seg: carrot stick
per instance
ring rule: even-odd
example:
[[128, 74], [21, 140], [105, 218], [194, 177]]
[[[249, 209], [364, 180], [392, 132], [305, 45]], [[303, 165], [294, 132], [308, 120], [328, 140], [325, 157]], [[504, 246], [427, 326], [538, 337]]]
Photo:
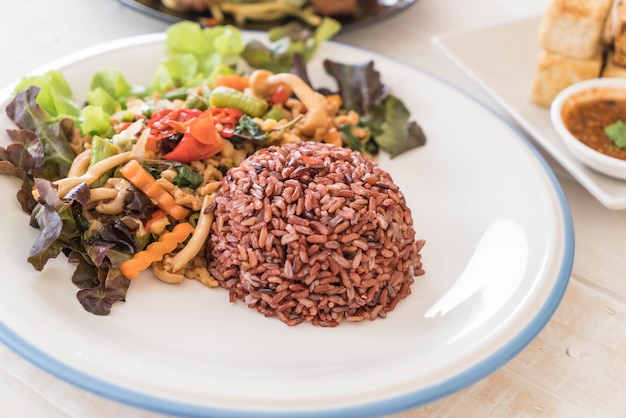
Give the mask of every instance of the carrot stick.
[[215, 80], [214, 87], [220, 86], [224, 86], [232, 88], [241, 91], [245, 90], [250, 85], [249, 81], [249, 77], [232, 74], [226, 75], [218, 75]]
[[131, 160], [120, 169], [120, 173], [132, 184], [140, 190], [158, 206], [174, 219], [179, 220], [185, 219], [189, 212], [186, 208], [175, 203], [174, 198], [162, 187], [155, 180], [136, 160]]
[[167, 232], [159, 237], [158, 241], [152, 243], [147, 246], [145, 250], [135, 253], [132, 258], [121, 263], [120, 268], [121, 273], [128, 279], [132, 279], [137, 277], [141, 271], [147, 269], [153, 262], [162, 260], [165, 255], [175, 250], [178, 244], [184, 241], [189, 235], [193, 233], [194, 229], [189, 223], [185, 222], [176, 225], [171, 232]]

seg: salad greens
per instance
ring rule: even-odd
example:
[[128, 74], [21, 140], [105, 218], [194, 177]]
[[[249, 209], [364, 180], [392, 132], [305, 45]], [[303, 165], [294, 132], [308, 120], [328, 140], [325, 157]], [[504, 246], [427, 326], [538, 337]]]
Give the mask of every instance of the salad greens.
[[294, 22], [270, 29], [268, 33], [269, 45], [255, 40], [247, 43], [241, 55], [251, 67], [266, 69], [275, 73], [288, 72], [293, 68], [293, 55], [301, 55], [304, 61], [308, 62], [313, 56], [317, 50], [318, 46], [328, 39], [332, 38], [342, 28], [338, 22], [329, 18], [324, 18], [314, 31], [309, 28]]
[[342, 129], [350, 141], [346, 144], [357, 151], [365, 151], [374, 154], [379, 147], [387, 152], [392, 158], [408, 150], [424, 145], [427, 139], [421, 128], [414, 120], [410, 120], [410, 113], [404, 104], [396, 97], [390, 94], [390, 88], [382, 83], [380, 73], [374, 69], [374, 62], [370, 61], [362, 65], [348, 65], [325, 59], [324, 66], [326, 70], [336, 81], [346, 109], [356, 111], [361, 117], [360, 126], [367, 126], [374, 134], [364, 142], [354, 140], [347, 129]]
[[80, 113], [80, 106], [74, 98], [70, 87], [62, 73], [56, 70], [52, 70], [41, 76], [24, 77], [18, 84], [15, 89], [16, 92], [20, 92], [32, 86], [40, 87], [36, 98], [37, 104], [52, 118], [61, 118], [65, 117], [76, 118]]
[[[215, 136], [214, 121], [196, 116], [211, 107], [211, 87], [219, 76], [248, 74], [255, 69], [266, 69], [275, 72], [296, 72], [307, 84], [306, 63], [322, 43], [341, 29], [336, 21], [327, 18], [313, 31], [294, 24], [270, 30], [268, 44], [257, 41], [245, 42], [242, 31], [232, 26], [204, 28], [193, 22], [174, 23], [166, 32], [166, 54], [146, 86], [131, 85], [119, 70], [108, 68], [94, 74], [84, 106], [79, 105], [62, 73], [54, 70], [40, 76], [26, 77], [17, 85], [13, 99], [5, 110], [18, 129], [6, 129], [12, 143], [0, 149], [0, 173], [20, 178], [22, 184], [16, 195], [21, 207], [31, 218], [31, 225], [41, 231], [28, 256], [28, 261], [37, 270], [42, 270], [48, 261], [63, 253], [76, 268], [71, 279], [79, 289], [76, 297], [87, 311], [100, 315], [108, 315], [113, 304], [124, 300], [130, 281], [120, 273], [120, 265], [158, 238], [152, 233], [139, 235], [134, 232], [153, 220], [158, 207], [138, 188], [128, 186], [123, 198], [121, 213], [114, 215], [93, 212], [92, 190], [85, 181], [76, 185], [60, 197], [55, 181], [65, 180], [87, 137], [90, 144], [90, 168], [113, 156], [129, 155], [131, 159], [145, 122], [134, 121], [130, 106], [139, 106], [141, 114], [152, 123], [168, 126], [159, 143], [162, 153], [171, 153], [187, 140], [187, 152], [193, 152], [186, 134], [173, 128], [186, 126]], [[361, 65], [347, 65], [325, 60], [325, 69], [335, 79], [344, 109], [360, 114], [358, 124], [341, 126], [339, 133], [343, 145], [373, 155], [381, 149], [394, 156], [425, 143], [425, 136], [402, 102], [392, 95], [371, 62]], [[271, 138], [250, 115], [244, 113], [233, 122], [233, 112], [212, 116], [220, 119], [221, 133], [234, 145], [249, 143], [256, 149], [267, 145]], [[186, 161], [144, 160], [141, 165], [155, 179], [168, 169], [178, 173], [171, 180], [177, 187], [195, 190], [203, 181], [203, 176], [191, 169]], [[159, 107], [158, 100], [184, 99], [184, 107], [175, 112]], [[115, 167], [105, 171], [91, 186], [98, 187], [118, 174]], [[268, 105], [267, 118], [280, 119], [280, 108]], [[226, 160], [217, 168], [223, 173], [232, 165]], [[356, 128], [368, 133], [364, 137], [353, 135]], [[121, 131], [113, 125], [112, 119], [125, 126]], [[196, 144], [214, 151], [211, 144], [203, 142]], [[189, 119], [166, 120], [173, 115]], [[197, 211], [188, 218], [198, 219]], [[153, 121], [155, 114], [163, 119]]]

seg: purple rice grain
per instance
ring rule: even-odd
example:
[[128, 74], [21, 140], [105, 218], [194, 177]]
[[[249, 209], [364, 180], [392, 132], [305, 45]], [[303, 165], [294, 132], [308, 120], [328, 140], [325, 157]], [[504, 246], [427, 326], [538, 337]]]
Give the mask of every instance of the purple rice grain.
[[318, 326], [332, 327], [344, 322], [358, 322], [368, 319], [385, 318], [398, 302], [409, 295], [415, 277], [423, 274], [420, 250], [424, 244], [424, 240], [416, 240], [411, 213], [401, 192], [388, 173], [357, 152], [323, 143], [303, 142], [265, 148], [252, 155], [225, 176], [215, 201], [215, 219], [207, 247], [208, 269], [221, 286], [229, 290], [229, 301], [234, 302], [238, 300], [268, 317], [275, 317], [290, 326], [308, 322]]

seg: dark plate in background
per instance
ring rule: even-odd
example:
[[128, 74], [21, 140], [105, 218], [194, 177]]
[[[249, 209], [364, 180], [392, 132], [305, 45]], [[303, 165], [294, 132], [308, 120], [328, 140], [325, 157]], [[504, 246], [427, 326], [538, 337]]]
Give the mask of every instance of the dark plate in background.
[[[405, 9], [414, 4], [417, 0], [365, 0], [359, 2], [359, 10], [357, 14], [353, 16], [333, 16], [333, 18], [339, 21], [342, 25], [343, 30], [352, 29], [366, 23], [377, 21], [391, 16]], [[163, 20], [167, 22], [174, 23], [184, 20], [190, 20], [202, 23], [202, 20], [211, 17], [210, 13], [183, 12], [170, 9], [164, 6], [160, 0], [119, 0], [124, 4], [147, 15]], [[247, 21], [243, 26], [236, 23], [230, 16], [226, 15], [223, 23], [232, 25], [251, 30], [267, 30], [275, 26], [282, 24], [287, 23], [288, 19], [279, 20], [267, 22], [261, 22]]]

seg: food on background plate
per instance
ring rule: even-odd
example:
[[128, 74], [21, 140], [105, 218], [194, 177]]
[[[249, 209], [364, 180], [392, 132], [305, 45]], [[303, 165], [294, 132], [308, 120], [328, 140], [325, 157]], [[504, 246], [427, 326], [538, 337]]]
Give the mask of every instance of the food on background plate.
[[288, 17], [295, 18], [314, 27], [319, 24], [322, 16], [355, 15], [358, 7], [356, 0], [233, 0], [160, 0], [164, 6], [173, 10], [197, 12], [197, 13], [210, 12], [212, 18], [202, 19], [211, 25], [223, 24], [225, 15], [230, 15], [240, 25], [248, 21], [276, 21]]
[[199, 12], [203, 11], [208, 10], [211, 1], [201, 0], [161, 0], [161, 3], [166, 7], [174, 10], [193, 11]]
[[224, 288], [229, 289], [232, 302], [238, 299], [268, 317], [277, 317], [289, 326], [305, 321], [322, 326], [335, 326], [344, 321], [359, 321], [384, 317], [404, 298], [410, 294], [414, 276], [423, 275], [420, 250], [425, 241], [415, 239], [412, 217], [403, 195], [388, 173], [358, 152], [334, 145], [317, 142], [283, 144], [262, 149], [228, 172], [215, 199], [214, 219], [207, 254], [210, 272]]
[[[371, 62], [357, 65], [348, 65], [326, 60], [323, 67], [337, 83], [337, 90], [316, 89], [310, 84], [305, 65], [321, 42], [339, 29], [330, 21], [324, 21], [312, 33], [294, 38], [281, 28], [270, 32], [270, 45], [255, 40], [244, 44], [241, 31], [231, 26], [203, 28], [196, 23], [182, 22], [171, 26], [166, 33], [167, 53], [147, 85], [132, 85], [113, 67], [95, 73], [84, 105], [79, 105], [62, 73], [54, 70], [39, 76], [26, 77], [17, 85], [14, 98], [5, 110], [19, 129], [6, 129], [12, 143], [0, 149], [0, 171], [23, 181], [16, 196], [23, 210], [31, 216], [31, 226], [42, 229], [27, 258], [38, 271], [63, 252], [75, 267], [72, 280], [79, 289], [77, 299], [88, 312], [106, 316], [115, 303], [126, 300], [126, 292], [132, 281], [148, 268], [164, 282], [176, 283], [193, 278], [212, 288], [220, 284], [209, 272], [205, 248], [211, 234], [218, 190], [243, 160], [268, 147], [311, 142], [349, 148], [371, 159], [381, 150], [393, 156], [425, 144], [425, 136], [400, 99], [392, 95]], [[390, 306], [384, 305], [377, 314], [383, 317]], [[395, 296], [389, 287], [387, 295], [390, 305]]]
[[557, 94], [565, 88], [577, 82], [598, 77], [621, 76], [622, 69], [626, 67], [626, 34], [622, 28], [626, 27], [626, 4], [621, 0], [550, 0], [537, 30], [537, 41], [542, 50], [538, 58], [531, 93], [531, 99], [540, 106], [549, 107]]
[[317, 13], [323, 16], [352, 15], [356, 14], [359, 6], [358, 4], [358, 0], [309, 0], [309, 2]]

